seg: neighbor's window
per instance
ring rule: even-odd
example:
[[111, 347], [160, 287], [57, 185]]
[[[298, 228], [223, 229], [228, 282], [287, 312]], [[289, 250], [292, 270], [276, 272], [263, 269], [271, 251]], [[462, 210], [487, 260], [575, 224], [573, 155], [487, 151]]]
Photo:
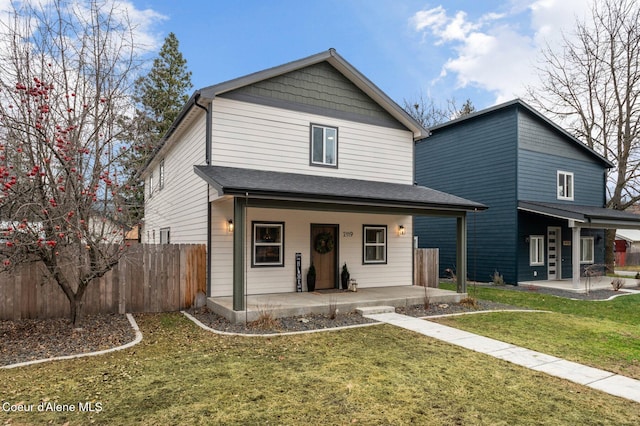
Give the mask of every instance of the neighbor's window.
[[337, 148], [338, 128], [316, 125], [311, 125], [311, 164], [315, 165], [330, 166], [337, 167]]
[[580, 263], [585, 264], [590, 263], [594, 263], [594, 237], [581, 237], [580, 242]]
[[252, 222], [253, 232], [252, 243], [252, 266], [284, 266], [284, 222], [279, 222], [275, 223], [269, 222]]
[[149, 182], [148, 195], [150, 199], [153, 194], [153, 171], [150, 175], [149, 180]]
[[574, 200], [574, 177], [573, 173], [569, 172], [557, 171], [557, 198], [564, 200]]
[[160, 231], [160, 244], [170, 244], [170, 228], [161, 228]]
[[378, 263], [386, 263], [387, 245], [387, 227], [383, 226], [365, 225], [363, 228], [363, 263], [367, 264]]
[[529, 237], [530, 259], [530, 266], [537, 266], [544, 265], [544, 237], [539, 235], [534, 235]]
[[159, 190], [162, 190], [164, 186], [165, 169], [164, 164], [164, 159], [160, 162], [159, 169], [159, 180], [158, 184]]

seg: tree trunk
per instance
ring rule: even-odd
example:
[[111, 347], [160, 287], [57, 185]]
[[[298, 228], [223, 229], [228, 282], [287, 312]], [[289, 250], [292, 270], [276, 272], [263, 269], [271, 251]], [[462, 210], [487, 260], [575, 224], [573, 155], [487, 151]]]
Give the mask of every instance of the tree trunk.
[[606, 272], [613, 273], [615, 268], [615, 258], [614, 249], [616, 229], [606, 229], [605, 232], [605, 256]]

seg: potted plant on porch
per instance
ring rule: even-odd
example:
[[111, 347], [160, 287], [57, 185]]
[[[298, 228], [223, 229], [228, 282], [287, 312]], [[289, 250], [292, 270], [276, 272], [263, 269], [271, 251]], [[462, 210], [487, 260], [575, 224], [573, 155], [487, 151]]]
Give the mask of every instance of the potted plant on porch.
[[312, 293], [315, 289], [316, 277], [316, 272], [315, 267], [312, 262], [308, 270], [306, 278], [308, 291]]
[[347, 290], [349, 285], [350, 274], [347, 266], [346, 262], [345, 262], [342, 268], [341, 277], [341, 282], [342, 288], [343, 290]]

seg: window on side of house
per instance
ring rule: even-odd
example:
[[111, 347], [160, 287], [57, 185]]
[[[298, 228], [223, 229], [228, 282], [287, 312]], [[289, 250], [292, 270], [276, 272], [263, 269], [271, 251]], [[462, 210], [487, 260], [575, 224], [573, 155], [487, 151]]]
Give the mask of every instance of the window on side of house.
[[363, 225], [363, 264], [383, 264], [387, 262], [387, 227], [378, 225]]
[[560, 200], [574, 200], [574, 176], [572, 172], [557, 171], [557, 198]]
[[160, 244], [170, 244], [170, 228], [168, 227], [166, 228], [161, 228], [160, 231]]
[[284, 222], [252, 222], [252, 267], [284, 266]]
[[580, 242], [580, 264], [590, 264], [594, 263], [594, 237], [581, 237]]
[[326, 126], [311, 124], [311, 165], [337, 167], [338, 139], [338, 128]]
[[538, 235], [533, 235], [529, 237], [530, 259], [530, 266], [539, 266], [544, 265], [544, 236]]
[[152, 172], [149, 177], [148, 186], [148, 197], [151, 198], [153, 194], [153, 181], [154, 179], [153, 172]]
[[165, 173], [165, 169], [164, 158], [160, 163], [159, 167], [158, 188], [161, 191], [164, 187]]

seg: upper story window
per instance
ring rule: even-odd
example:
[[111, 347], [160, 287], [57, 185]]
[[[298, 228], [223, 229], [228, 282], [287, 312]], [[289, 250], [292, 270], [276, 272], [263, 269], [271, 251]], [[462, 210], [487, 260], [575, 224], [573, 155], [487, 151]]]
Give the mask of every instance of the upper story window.
[[337, 167], [338, 137], [338, 128], [325, 126], [312, 124], [311, 127], [311, 165]]
[[572, 172], [557, 171], [557, 198], [560, 200], [574, 200], [574, 176]]
[[165, 168], [164, 159], [160, 162], [159, 169], [159, 176], [158, 189], [161, 190], [164, 188]]
[[151, 198], [153, 194], [153, 182], [154, 178], [153, 173], [152, 171], [149, 177], [148, 196], [150, 198]]

